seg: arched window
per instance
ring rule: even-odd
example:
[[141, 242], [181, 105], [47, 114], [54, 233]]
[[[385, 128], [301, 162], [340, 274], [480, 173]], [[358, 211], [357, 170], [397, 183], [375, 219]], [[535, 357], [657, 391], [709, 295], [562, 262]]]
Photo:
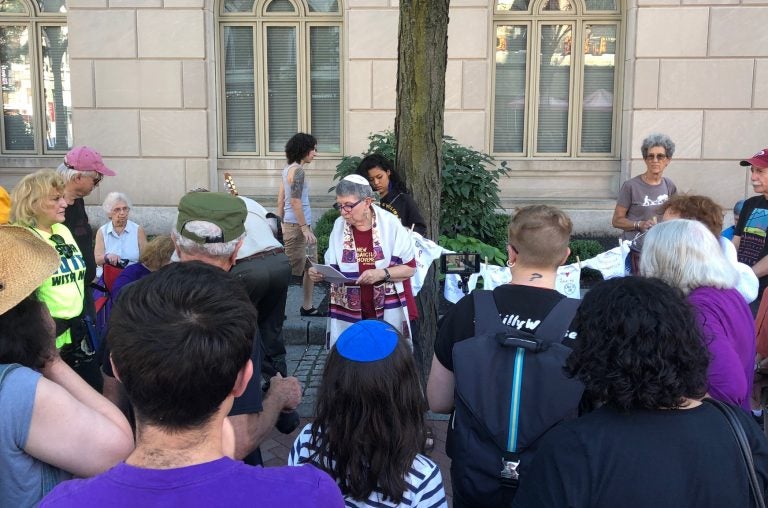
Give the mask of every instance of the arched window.
[[66, 152], [71, 146], [72, 134], [71, 119], [70, 69], [68, 50], [68, 32], [66, 24], [66, 8], [64, 0], [39, 0], [35, 3], [18, 0], [0, 0], [0, 81], [2, 85], [2, 118], [0, 125], [2, 136], [0, 149], [3, 154], [27, 154], [31, 155]]
[[220, 65], [219, 86], [223, 116], [221, 141], [223, 155], [260, 155], [283, 154], [286, 141], [298, 131], [310, 132], [318, 139], [318, 152], [338, 154], [341, 150], [341, 38], [342, 12], [339, 0], [221, 0], [219, 16]]
[[618, 157], [617, 138], [621, 106], [620, 79], [622, 44], [622, 17], [618, 0], [496, 0], [494, 11], [495, 48], [492, 153], [526, 157]]

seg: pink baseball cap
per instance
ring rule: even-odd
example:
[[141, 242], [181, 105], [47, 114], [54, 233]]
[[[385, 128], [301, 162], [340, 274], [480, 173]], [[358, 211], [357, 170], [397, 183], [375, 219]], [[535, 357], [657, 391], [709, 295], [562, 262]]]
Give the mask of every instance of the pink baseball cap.
[[98, 151], [86, 146], [76, 146], [67, 153], [64, 158], [64, 162], [67, 167], [80, 171], [94, 171], [107, 176], [116, 176], [115, 172], [104, 165], [102, 157]]
[[745, 160], [740, 161], [740, 166], [755, 166], [759, 168], [768, 168], [768, 147], [761, 150], [754, 155], [750, 158]]

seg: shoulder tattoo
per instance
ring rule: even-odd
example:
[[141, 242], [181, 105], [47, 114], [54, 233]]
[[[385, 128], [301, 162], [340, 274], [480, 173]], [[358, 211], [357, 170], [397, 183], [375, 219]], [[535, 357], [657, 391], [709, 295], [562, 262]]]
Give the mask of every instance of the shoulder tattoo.
[[303, 167], [299, 166], [295, 171], [293, 175], [293, 179], [291, 185], [291, 198], [301, 198], [304, 185], [305, 176]]

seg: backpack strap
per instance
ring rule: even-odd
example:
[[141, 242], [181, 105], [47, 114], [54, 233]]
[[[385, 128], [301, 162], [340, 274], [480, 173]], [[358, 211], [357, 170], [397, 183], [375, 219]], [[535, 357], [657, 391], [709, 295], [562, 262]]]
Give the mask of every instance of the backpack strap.
[[[507, 488], [517, 488], [519, 480], [519, 472], [520, 456], [518, 448], [518, 431], [522, 391], [523, 374], [526, 355], [526, 349], [518, 346], [516, 353], [510, 398], [510, 405], [508, 435], [506, 449], [502, 456], [502, 467], [500, 474], [501, 486]], [[563, 298], [552, 309], [537, 328], [534, 336], [538, 340], [545, 342], [559, 342], [567, 330], [581, 302], [575, 299]]]
[[582, 300], [567, 298], [561, 299], [548, 314], [537, 328], [535, 334], [536, 339], [547, 342], [557, 342], [561, 341], [569, 327]]
[[474, 311], [475, 320], [474, 324], [475, 332], [475, 336], [477, 336], [492, 332], [500, 331], [504, 329], [504, 325], [499, 316], [499, 312], [493, 296], [493, 290], [474, 290], [471, 294], [473, 295]]

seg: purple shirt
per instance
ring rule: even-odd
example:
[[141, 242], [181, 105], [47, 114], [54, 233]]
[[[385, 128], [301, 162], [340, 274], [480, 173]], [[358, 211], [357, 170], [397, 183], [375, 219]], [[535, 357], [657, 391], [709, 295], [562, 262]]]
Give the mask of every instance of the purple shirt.
[[750, 400], [753, 378], [756, 343], [754, 322], [751, 312], [744, 299], [735, 289], [720, 289], [709, 287], [701, 287], [690, 292], [688, 299], [696, 311], [711, 358], [708, 373], [708, 392], [713, 398], [740, 406], [748, 412], [750, 409]]
[[121, 463], [105, 473], [90, 479], [68, 481], [59, 485], [42, 502], [40, 506], [67, 507], [99, 507], [103, 506], [132, 508], [150, 506], [210, 507], [217, 506], [312, 507], [344, 507], [344, 501], [338, 486], [330, 477], [313, 466], [264, 468], [249, 466], [225, 457], [211, 462], [174, 469], [161, 470], [140, 468]]
[[123, 287], [144, 277], [150, 274], [152, 272], [141, 263], [135, 263], [124, 268], [115, 280], [112, 289], [112, 297], [113, 303], [116, 301], [119, 294]]

